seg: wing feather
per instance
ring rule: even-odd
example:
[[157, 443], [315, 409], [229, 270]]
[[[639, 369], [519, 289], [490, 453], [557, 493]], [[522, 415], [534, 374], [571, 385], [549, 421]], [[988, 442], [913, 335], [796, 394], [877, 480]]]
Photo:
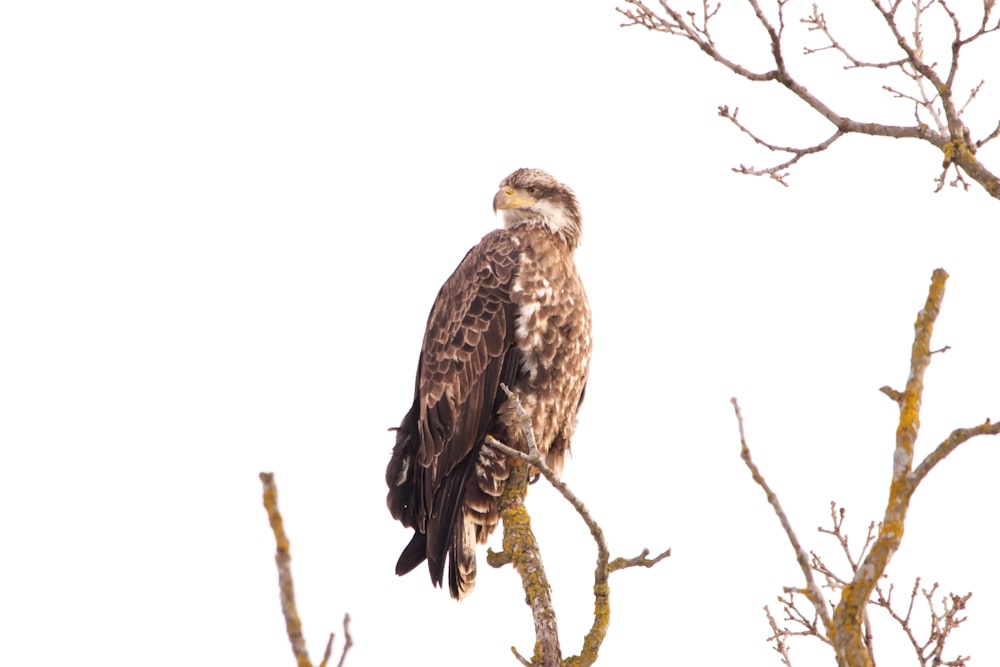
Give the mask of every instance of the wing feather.
[[[414, 402], [397, 431], [397, 442], [385, 475], [389, 485], [388, 504], [393, 516], [416, 532], [397, 564], [397, 573], [406, 573], [427, 557], [434, 582], [441, 585], [446, 555], [451, 548], [453, 562], [462, 539], [456, 535], [466, 484], [484, 437], [495, 423], [500, 381], [510, 382], [520, 366], [520, 357], [514, 338], [515, 307], [510, 296], [518, 261], [518, 249], [506, 230], [494, 230], [469, 252], [440, 290], [429, 316], [418, 365]], [[449, 577], [453, 595], [455, 588], [453, 573]]]

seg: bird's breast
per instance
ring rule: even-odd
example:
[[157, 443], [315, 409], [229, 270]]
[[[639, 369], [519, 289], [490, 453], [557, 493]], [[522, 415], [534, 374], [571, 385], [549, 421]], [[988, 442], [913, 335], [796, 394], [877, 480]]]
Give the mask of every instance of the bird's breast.
[[585, 372], [590, 353], [590, 312], [586, 296], [571, 259], [561, 257], [529, 256], [522, 257], [520, 269], [512, 285], [512, 297], [516, 305], [515, 340], [522, 354], [523, 361], [522, 372], [533, 387], [546, 388], [556, 381], [557, 375], [568, 372], [579, 374], [581, 366]]

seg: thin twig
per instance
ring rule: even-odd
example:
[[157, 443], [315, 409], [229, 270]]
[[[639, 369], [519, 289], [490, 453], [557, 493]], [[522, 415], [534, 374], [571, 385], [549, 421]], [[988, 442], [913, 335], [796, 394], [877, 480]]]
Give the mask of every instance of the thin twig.
[[777, 624], [769, 609], [765, 604], [764, 610], [773, 634], [766, 641], [774, 641], [776, 645], [772, 648], [781, 656], [782, 663], [787, 667], [793, 667], [788, 653], [789, 649], [784, 638], [790, 634], [786, 631], [778, 628]]
[[331, 632], [329, 635], [327, 643], [324, 652], [323, 658], [319, 666], [320, 667], [326, 667], [331, 656], [333, 646], [335, 639], [335, 633]]
[[343, 628], [345, 641], [340, 659], [339, 659], [337, 667], [344, 667], [347, 654], [350, 649], [353, 645], [353, 640], [349, 630], [350, 616], [346, 612], [343, 621]]
[[[883, 594], [881, 587], [875, 586], [876, 597], [870, 601], [875, 606], [885, 609], [888, 614], [899, 626], [912, 646], [920, 667], [966, 667], [969, 656], [959, 655], [951, 660], [945, 660], [943, 656], [945, 645], [952, 632], [965, 621], [966, 617], [958, 615], [965, 608], [972, 594], [960, 595], [950, 593], [942, 598], [940, 613], [934, 600], [934, 596], [939, 587], [936, 583], [929, 589], [919, 587], [922, 580], [918, 577], [915, 581], [910, 594], [905, 614], [897, 611], [892, 602], [894, 588], [891, 584], [888, 595]], [[927, 605], [930, 616], [930, 625], [926, 639], [922, 641], [917, 638], [911, 621], [918, 592]]]

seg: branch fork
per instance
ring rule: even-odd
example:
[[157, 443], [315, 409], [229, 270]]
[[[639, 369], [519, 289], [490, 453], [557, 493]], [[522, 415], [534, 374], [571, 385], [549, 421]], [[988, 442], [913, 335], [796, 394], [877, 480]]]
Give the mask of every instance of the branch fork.
[[[630, 567], [650, 567], [670, 556], [670, 548], [650, 560], [648, 549], [644, 549], [640, 555], [630, 559], [618, 558], [612, 562], [603, 531], [584, 504], [546, 463], [537, 446], [530, 418], [517, 396], [503, 383], [500, 388], [506, 393], [522, 423], [529, 452], [525, 453], [509, 446], [490, 436], [485, 439], [488, 445], [531, 465], [514, 468], [500, 501], [504, 530], [503, 552], [489, 552], [487, 562], [496, 568], [511, 563], [520, 575], [535, 622], [536, 634], [536, 651], [530, 662], [512, 647], [512, 652], [525, 665], [543, 665], [547, 667], [587, 667], [595, 662], [606, 634], [610, 617], [610, 590], [607, 579], [611, 572]], [[597, 546], [598, 555], [594, 581], [594, 623], [585, 637], [581, 654], [562, 660], [554, 609], [551, 602], [551, 592], [534, 536], [530, 528], [530, 519], [523, 505], [531, 469], [535, 469], [570, 503], [586, 524]]]

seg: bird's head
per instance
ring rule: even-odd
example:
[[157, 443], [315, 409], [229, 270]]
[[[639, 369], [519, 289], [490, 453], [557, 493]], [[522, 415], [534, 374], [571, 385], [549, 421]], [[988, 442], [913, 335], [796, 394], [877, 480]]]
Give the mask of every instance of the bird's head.
[[567, 242], [572, 249], [579, 244], [582, 228], [582, 217], [579, 205], [573, 191], [546, 172], [538, 169], [521, 168], [502, 180], [493, 201], [494, 212], [502, 209], [504, 225], [508, 229], [524, 224], [540, 224]]

